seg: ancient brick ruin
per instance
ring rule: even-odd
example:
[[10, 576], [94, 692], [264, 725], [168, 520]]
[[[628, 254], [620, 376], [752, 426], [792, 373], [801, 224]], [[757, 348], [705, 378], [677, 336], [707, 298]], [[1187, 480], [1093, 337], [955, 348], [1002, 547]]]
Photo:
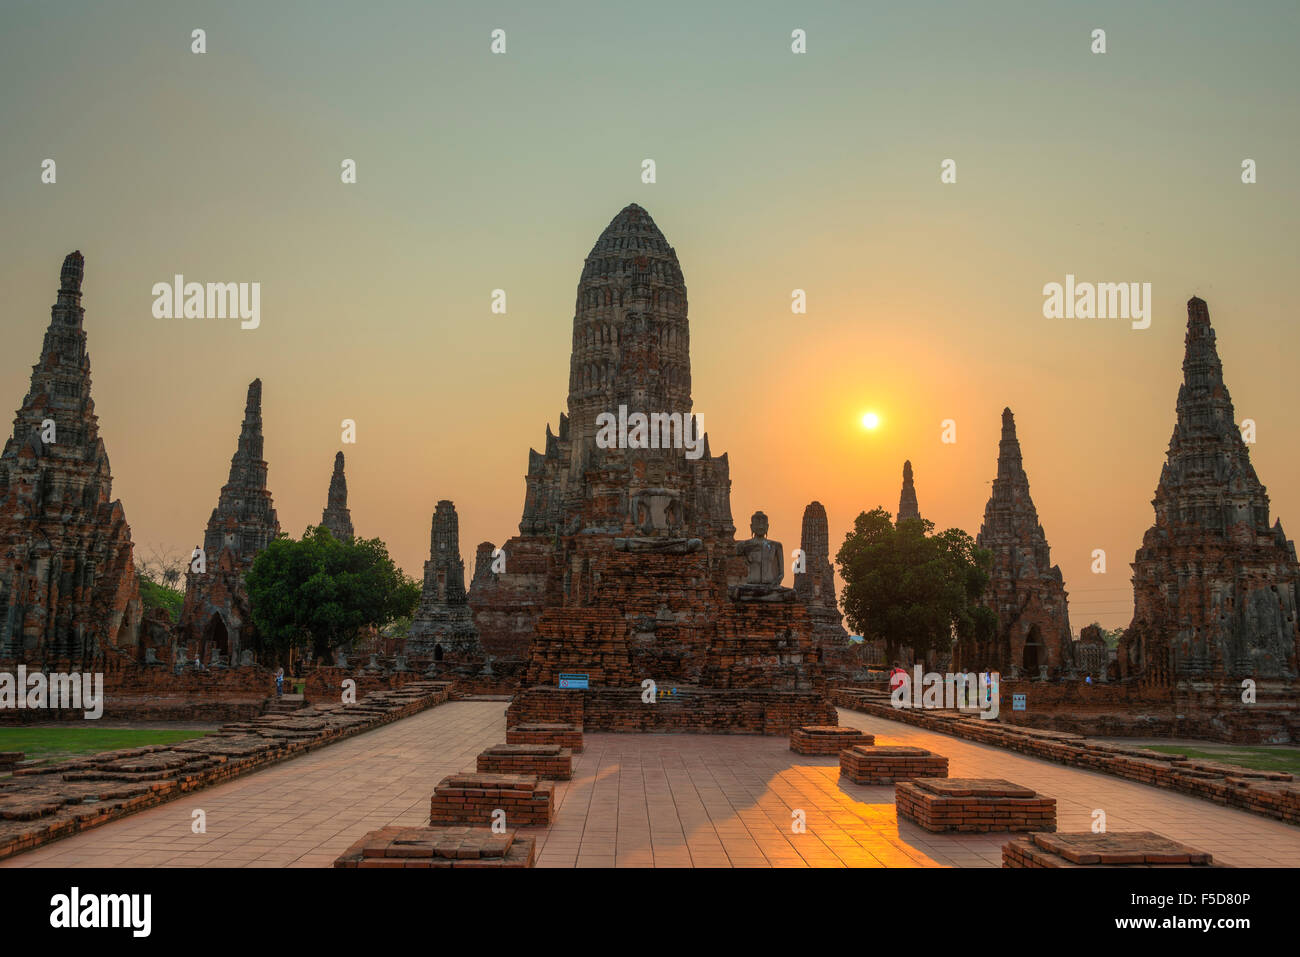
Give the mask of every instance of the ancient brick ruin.
[[186, 594], [179, 625], [179, 641], [187, 659], [197, 656], [207, 663], [228, 664], [246, 648], [251, 651], [252, 619], [244, 578], [257, 556], [279, 535], [280, 528], [267, 483], [267, 463], [264, 457], [261, 412], [262, 382], [257, 378], [248, 387], [244, 418], [227, 480], [208, 522], [202, 547], [204, 567], [200, 572], [192, 565], [186, 576]]
[[[531, 451], [520, 534], [504, 545], [506, 569], [477, 591], [474, 610], [496, 614], [496, 641], [530, 642], [524, 688], [511, 705], [511, 721], [558, 720], [568, 706], [549, 702], [563, 673], [586, 674], [590, 687], [564, 717], [592, 730], [689, 729], [787, 734], [796, 725], [833, 723], [808, 611], [791, 588], [781, 588], [780, 545], [766, 538], [766, 517], [755, 515], [750, 539], [737, 543], [731, 514], [728, 458], [713, 455], [692, 414], [687, 292], [675, 253], [645, 210], [630, 204], [614, 218], [587, 256], [576, 296], [567, 415], [561, 415], [558, 436], [548, 430], [544, 452]], [[672, 417], [653, 426], [651, 447], [597, 441], [600, 417], [606, 413], [627, 424], [634, 415]], [[646, 680], [663, 687], [663, 697], [642, 699]]]
[[912, 466], [910, 460], [904, 462], [899, 506], [896, 518], [896, 524], [909, 519], [921, 519], [914, 483]]
[[121, 502], [112, 499], [112, 477], [91, 394], [91, 377], [81, 289], [85, 261], [78, 250], [63, 261], [58, 294], [29, 389], [14, 420], [13, 434], [0, 455], [0, 659], [61, 667], [85, 667], [109, 655], [140, 658], [141, 607], [130, 532]]
[[422, 596], [408, 634], [406, 650], [411, 655], [474, 671], [483, 664], [484, 659], [465, 586], [464, 564], [460, 556], [458, 516], [451, 500], [441, 500], [436, 505], [431, 527], [429, 560], [425, 563]]
[[355, 536], [347, 501], [347, 486], [344, 468], [345, 464], [344, 453], [340, 450], [336, 455], [328, 492], [327, 505], [322, 513], [321, 526], [327, 528], [339, 541], [349, 541]]
[[1022, 673], [1034, 677], [1063, 672], [1073, 667], [1073, 641], [1069, 623], [1066, 593], [1060, 568], [1051, 564], [1049, 546], [1032, 500], [1011, 409], [1003, 410], [997, 474], [976, 544], [993, 553], [991, 579], [983, 601], [998, 617], [997, 637], [983, 645], [970, 638], [959, 643], [954, 668], [1003, 671], [1014, 677]]
[[806, 607], [812, 623], [813, 638], [821, 652], [824, 667], [828, 674], [853, 675], [865, 667], [861, 647], [851, 645], [838, 607], [832, 567], [829, 557], [829, 538], [827, 514], [821, 503], [814, 501], [804, 509], [801, 533], [801, 547], [804, 557], [804, 571], [794, 573], [794, 590]]
[[1156, 517], [1133, 561], [1134, 617], [1119, 649], [1122, 673], [1157, 681], [1189, 678], [1293, 680], [1297, 674], [1300, 633], [1297, 611], [1300, 571], [1294, 545], [1286, 539], [1280, 520], [1269, 526], [1269, 499], [1255, 472], [1236, 420], [1205, 301], [1189, 299], [1182, 382], [1176, 403], [1177, 419], [1153, 502]]
[[1213, 855], [1152, 832], [1111, 832], [1107, 833], [1075, 832], [1064, 833], [1036, 832], [1009, 841], [1002, 849], [1003, 867], [1014, 868], [1130, 867], [1134, 868], [1193, 867], [1213, 867]]

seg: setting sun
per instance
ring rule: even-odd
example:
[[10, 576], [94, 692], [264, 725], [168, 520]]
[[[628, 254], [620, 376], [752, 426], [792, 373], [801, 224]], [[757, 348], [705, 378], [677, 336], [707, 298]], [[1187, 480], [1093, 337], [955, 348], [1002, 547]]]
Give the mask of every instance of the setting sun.
[[874, 430], [879, 424], [879, 416], [873, 412], [868, 412], [862, 416], [862, 424], [865, 429]]

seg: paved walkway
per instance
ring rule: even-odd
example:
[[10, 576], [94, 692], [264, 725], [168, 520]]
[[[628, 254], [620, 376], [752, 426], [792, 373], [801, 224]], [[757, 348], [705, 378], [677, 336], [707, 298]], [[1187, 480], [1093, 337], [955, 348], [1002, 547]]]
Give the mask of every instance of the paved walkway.
[[[575, 757], [575, 780], [557, 784], [557, 814], [551, 829], [526, 831], [539, 839], [539, 866], [998, 866], [1005, 835], [934, 835], [895, 817], [892, 787], [866, 787], [840, 781], [837, 758], [795, 756], [785, 739], [748, 736], [587, 734], [585, 752]], [[2, 866], [262, 866], [325, 867], [364, 832], [388, 824], [425, 824], [432, 788], [446, 774], [473, 769], [478, 751], [504, 740], [504, 702], [470, 701], [450, 703], [298, 758], [16, 857]], [[951, 776], [1002, 777], [1057, 798], [1060, 830], [1091, 830], [1094, 809], [1104, 810], [1109, 830], [1153, 830], [1211, 852], [1219, 863], [1300, 867], [1300, 829], [1235, 809], [1087, 771], [1078, 770], [843, 709], [839, 722], [875, 733], [878, 743], [919, 745], [949, 756]], [[206, 833], [192, 833], [193, 811], [206, 813]], [[803, 810], [807, 829], [794, 833], [793, 811]]]

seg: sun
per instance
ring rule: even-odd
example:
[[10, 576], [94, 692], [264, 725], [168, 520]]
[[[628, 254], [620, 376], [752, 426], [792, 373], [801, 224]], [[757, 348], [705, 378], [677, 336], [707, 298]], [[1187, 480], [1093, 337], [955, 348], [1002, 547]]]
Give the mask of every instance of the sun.
[[880, 423], [879, 416], [873, 412], [868, 412], [862, 416], [862, 425], [865, 429], [872, 430], [876, 429]]

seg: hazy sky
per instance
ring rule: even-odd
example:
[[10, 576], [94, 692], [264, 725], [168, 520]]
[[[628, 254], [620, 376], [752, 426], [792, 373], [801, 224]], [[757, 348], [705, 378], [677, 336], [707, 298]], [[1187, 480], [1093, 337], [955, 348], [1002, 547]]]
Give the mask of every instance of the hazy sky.
[[[456, 501], [467, 567], [479, 540], [500, 543], [518, 530], [528, 455], [565, 407], [574, 295], [584, 256], [608, 221], [629, 201], [646, 207], [678, 252], [690, 295], [694, 399], [715, 453], [730, 452], [736, 526], [764, 508], [774, 537], [795, 548], [803, 506], [817, 498], [829, 512], [833, 553], [859, 510], [897, 506], [902, 460], [912, 459], [922, 515], [977, 533], [995, 470], [1001, 408], [1014, 409], [1034, 500], [1070, 595], [1071, 625], [1129, 623], [1131, 559], [1154, 515], [1150, 503], [1173, 425], [1188, 297], [1207, 299], [1238, 416], [1258, 423], [1252, 459], [1289, 534], [1300, 534], [1294, 281], [1300, 196], [1297, 185], [1300, 6], [1289, 3], [714, 3], [5, 3], [0, 13], [0, 401], [19, 406], [42, 341], [64, 254], [81, 248], [96, 410], [137, 549], [197, 544], [234, 453], [247, 382], [262, 377], [269, 481], [283, 528], [295, 535], [320, 519], [343, 418], [358, 421], [358, 444], [345, 447], [353, 521], [360, 535], [382, 537], [405, 570], [419, 578], [436, 500]], [[1044, 319], [1042, 287], [1070, 273], [1091, 282], [1151, 282], [1154, 321], [1139, 332], [1122, 319]], [[179, 272], [192, 281], [261, 282], [261, 323], [153, 318], [151, 287]], [[790, 313], [794, 288], [807, 290], [808, 314]], [[1106, 549], [1108, 574], [1090, 573], [1094, 548]], [[495, 288], [507, 290], [507, 315], [489, 312]], [[357, 184], [340, 183], [342, 160], [357, 161]], [[958, 442], [942, 444], [940, 422], [955, 418]], [[956, 160], [957, 183], [940, 183], [942, 160]], [[494, 28], [506, 30], [507, 53], [489, 52]], [[807, 31], [807, 54], [791, 53], [793, 29]], [[194, 28], [206, 30], [207, 53], [190, 53]], [[1090, 53], [1093, 29], [1106, 30], [1106, 54]], [[657, 183], [640, 182], [644, 158], [657, 161]], [[1245, 158], [1257, 161], [1258, 183], [1240, 182]], [[41, 183], [43, 159], [57, 161], [57, 183]], [[858, 424], [869, 409], [883, 419], [875, 433]]]

